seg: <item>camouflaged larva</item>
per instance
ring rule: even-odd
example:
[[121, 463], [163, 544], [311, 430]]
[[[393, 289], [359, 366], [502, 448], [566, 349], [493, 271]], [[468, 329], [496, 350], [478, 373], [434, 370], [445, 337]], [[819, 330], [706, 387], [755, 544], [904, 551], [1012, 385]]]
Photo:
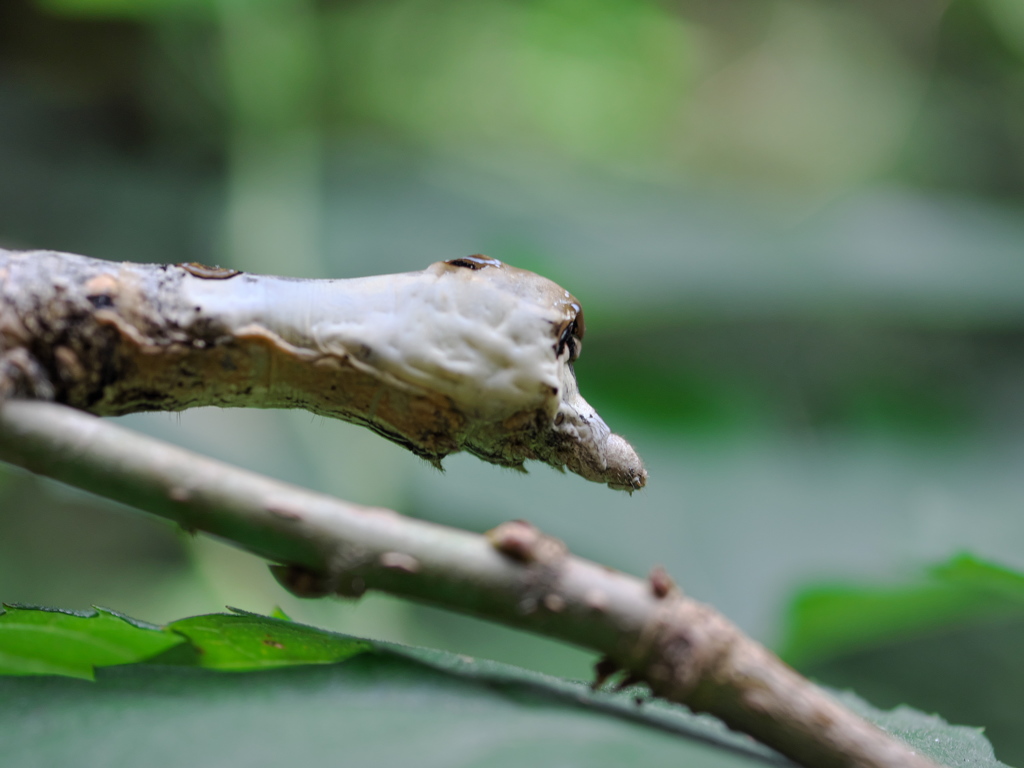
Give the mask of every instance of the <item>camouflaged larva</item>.
[[645, 485], [646, 473], [632, 446], [611, 431], [579, 393], [572, 364], [581, 351], [584, 329], [581, 305], [571, 294], [547, 279], [478, 255], [436, 263], [418, 272], [339, 280], [310, 280], [248, 274], [195, 264], [169, 265], [117, 264], [68, 254], [0, 251], [0, 381], [10, 394], [57, 400], [101, 415], [144, 410], [177, 410], [200, 405], [303, 408], [365, 425], [434, 462], [461, 449], [503, 466], [521, 467], [525, 460], [540, 460], [629, 492]]

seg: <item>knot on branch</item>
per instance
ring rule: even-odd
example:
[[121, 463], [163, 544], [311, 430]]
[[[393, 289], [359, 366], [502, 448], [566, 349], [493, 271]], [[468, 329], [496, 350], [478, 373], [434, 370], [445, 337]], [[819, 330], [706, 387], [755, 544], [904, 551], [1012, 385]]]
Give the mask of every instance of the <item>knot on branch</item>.
[[337, 595], [344, 598], [358, 599], [368, 590], [367, 569], [372, 570], [374, 559], [367, 549], [346, 542], [339, 545], [327, 559], [327, 567], [320, 571], [298, 564], [270, 565], [270, 570], [276, 581], [289, 592], [299, 598], [314, 599]]
[[276, 581], [285, 589], [294, 596], [305, 599], [312, 599], [326, 597], [334, 592], [332, 581], [328, 576], [297, 565], [270, 565], [269, 568]]
[[671, 700], [691, 703], [696, 691], [710, 681], [718, 679], [725, 669], [738, 636], [738, 630], [716, 611], [673, 590], [663, 599], [661, 608], [652, 618], [641, 634], [631, 658], [624, 666], [638, 678], [647, 682], [655, 695]]
[[653, 595], [659, 599], [663, 599], [673, 594], [681, 594], [675, 583], [662, 566], [656, 565], [649, 571], [648, 581]]
[[511, 559], [528, 564], [537, 563], [547, 565], [554, 564], [568, 555], [568, 549], [561, 540], [544, 534], [529, 522], [522, 520], [516, 520], [503, 523], [484, 534], [494, 548]]
[[523, 614], [531, 614], [541, 608], [552, 613], [560, 613], [566, 609], [569, 601], [560, 593], [559, 584], [563, 566], [569, 556], [568, 548], [561, 540], [544, 534], [531, 524], [521, 519], [504, 523], [487, 532], [485, 536], [494, 548], [508, 558], [525, 565], [521, 572], [522, 581], [518, 609]]

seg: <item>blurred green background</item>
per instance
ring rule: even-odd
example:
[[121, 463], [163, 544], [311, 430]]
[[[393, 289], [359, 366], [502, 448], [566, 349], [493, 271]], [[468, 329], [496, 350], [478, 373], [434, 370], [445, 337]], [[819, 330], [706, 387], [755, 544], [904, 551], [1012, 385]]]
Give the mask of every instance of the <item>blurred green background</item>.
[[[74, 251], [112, 260], [211, 263], [298, 276], [343, 277], [422, 268], [432, 261], [480, 252], [548, 275], [581, 297], [587, 312], [588, 344], [577, 369], [583, 394], [648, 461], [651, 485], [631, 498], [539, 466], [523, 477], [463, 456], [451, 457], [444, 475], [366, 431], [299, 413], [203, 411], [128, 417], [127, 425], [259, 471], [348, 498], [479, 531], [525, 516], [581, 554], [637, 574], [663, 563], [685, 588], [825, 682], [851, 686], [883, 707], [905, 702], [957, 722], [986, 726], [1002, 761], [1024, 763], [1024, 598], [989, 599], [990, 586], [967, 585], [930, 570], [964, 550], [989, 563], [1024, 569], [1024, 2], [1007, 0], [0, 0], [0, 246]], [[99, 604], [157, 623], [230, 605], [264, 613], [277, 603], [298, 620], [361, 635], [446, 648], [574, 677], [588, 676], [590, 656], [542, 640], [375, 595], [358, 603], [297, 601], [281, 591], [254, 557], [16, 471], [0, 469], [0, 600], [75, 608]]]

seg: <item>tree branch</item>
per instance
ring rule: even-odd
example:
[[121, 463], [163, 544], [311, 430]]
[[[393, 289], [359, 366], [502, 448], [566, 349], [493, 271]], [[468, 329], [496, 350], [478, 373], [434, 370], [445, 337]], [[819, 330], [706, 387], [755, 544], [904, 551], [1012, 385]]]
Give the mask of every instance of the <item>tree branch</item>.
[[600, 673], [621, 669], [649, 684], [655, 694], [716, 716], [803, 765], [818, 768], [933, 768], [933, 763], [842, 707], [709, 607], [684, 596], [660, 570], [644, 581], [570, 555], [564, 545], [523, 522], [508, 523], [480, 536], [405, 517], [389, 510], [361, 507], [272, 480], [128, 431], [94, 417], [51, 403], [11, 401], [0, 407], [0, 459], [169, 519], [188, 529], [208, 532], [277, 563], [276, 576], [293, 591], [310, 596], [334, 593], [356, 598], [370, 588], [482, 617], [597, 651], [605, 656]]

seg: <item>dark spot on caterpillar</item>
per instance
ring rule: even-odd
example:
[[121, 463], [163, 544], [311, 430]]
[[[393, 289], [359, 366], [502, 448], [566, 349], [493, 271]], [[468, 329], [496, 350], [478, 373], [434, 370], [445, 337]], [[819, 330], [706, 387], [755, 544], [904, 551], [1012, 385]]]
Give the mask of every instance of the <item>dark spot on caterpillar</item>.
[[577, 314], [573, 320], [565, 326], [561, 333], [558, 341], [555, 347], [556, 357], [560, 357], [567, 346], [569, 350], [569, 363], [573, 362], [578, 358], [581, 351], [582, 341], [585, 331], [585, 327], [582, 309], [578, 308]]
[[111, 308], [115, 305], [112, 297], [106, 294], [99, 294], [97, 295], [89, 295], [87, 298], [94, 308], [101, 309]]
[[177, 265], [194, 276], [205, 279], [229, 279], [243, 273], [238, 270], [216, 266], [209, 266], [201, 264], [197, 262], [189, 262], [187, 263], [181, 263]]
[[444, 263], [457, 267], [467, 268], [475, 271], [489, 267], [500, 267], [504, 265], [499, 260], [490, 258], [479, 254], [450, 260]]
[[581, 306], [575, 303], [572, 305], [576, 310], [577, 314], [573, 322], [575, 329], [576, 335], [579, 340], [582, 340], [585, 334], [585, 327], [584, 314]]

